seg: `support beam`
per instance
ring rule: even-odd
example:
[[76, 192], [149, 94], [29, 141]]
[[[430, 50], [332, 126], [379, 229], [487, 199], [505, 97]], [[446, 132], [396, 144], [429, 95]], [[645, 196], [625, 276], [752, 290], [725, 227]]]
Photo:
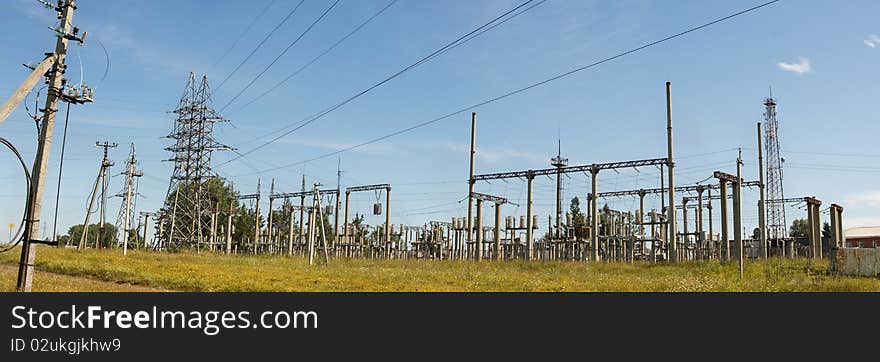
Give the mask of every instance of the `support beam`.
[[763, 158], [762, 125], [759, 121], [757, 124], [757, 137], [758, 159], [758, 168], [760, 185], [759, 186], [759, 193], [760, 191], [758, 208], [759, 224], [759, 232], [760, 254], [765, 260], [769, 255], [769, 247], [767, 238], [766, 215], [766, 200], [764, 162]]
[[526, 222], [527, 226], [526, 235], [526, 251], [525, 260], [528, 261], [532, 260], [534, 248], [533, 239], [533, 186], [534, 176], [532, 173], [528, 173], [527, 178], [527, 213]]
[[466, 223], [467, 229], [467, 236], [466, 240], [469, 242], [473, 240], [472, 237], [473, 227], [472, 223], [473, 213], [473, 196], [475, 180], [474, 169], [475, 171], [475, 143], [476, 121], [476, 113], [472, 111], [471, 130], [470, 159], [469, 174], [468, 184], [469, 186], [468, 207], [468, 211]]
[[599, 257], [598, 248], [599, 243], [598, 230], [598, 198], [594, 196], [597, 194], [597, 178], [599, 170], [595, 168], [591, 170], [591, 195], [589, 198], [590, 202], [591, 218], [591, 261], [598, 261]]
[[667, 138], [668, 154], [666, 163], [668, 168], [668, 190], [669, 204], [668, 217], [669, 240], [671, 248], [670, 260], [674, 262], [678, 260], [676, 236], [676, 223], [675, 198], [674, 173], [673, 142], [672, 114], [671, 105], [671, 82], [666, 82], [666, 97], [667, 119]]

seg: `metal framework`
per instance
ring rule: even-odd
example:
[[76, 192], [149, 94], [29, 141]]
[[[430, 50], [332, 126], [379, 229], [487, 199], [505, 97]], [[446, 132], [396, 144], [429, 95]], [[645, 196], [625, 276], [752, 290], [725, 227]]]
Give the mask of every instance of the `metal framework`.
[[[130, 151], [125, 170], [120, 175], [125, 176], [123, 188], [121, 192], [115, 196], [123, 198], [120, 206], [117, 218], [116, 225], [119, 235], [117, 242], [123, 244], [124, 251], [128, 249], [129, 230], [134, 230], [136, 235], [139, 229], [131, 227], [135, 224], [136, 212], [133, 206], [138, 195], [136, 179], [143, 176], [143, 171], [135, 169], [137, 163], [135, 145], [132, 143], [130, 147]], [[134, 241], [137, 242], [137, 237]]]
[[[648, 189], [628, 190], [597, 193], [598, 198], [622, 197], [625, 196], [637, 196], [643, 193], [646, 194], [656, 194], [666, 192], [669, 190], [665, 188], [652, 188]], [[681, 186], [675, 187], [675, 192], [696, 192], [701, 188], [708, 191], [709, 189], [716, 190], [721, 187], [717, 184], [711, 184], [709, 185], [697, 185]], [[742, 185], [744, 187], [756, 187], [760, 186], [760, 181], [744, 181]]]
[[166, 219], [162, 221], [166, 226], [167, 234], [163, 236], [168, 246], [181, 246], [198, 245], [210, 233], [212, 202], [204, 184], [210, 179], [217, 177], [213, 172], [211, 166], [211, 156], [214, 151], [232, 149], [217, 142], [213, 136], [214, 123], [228, 121], [223, 118], [211, 107], [212, 97], [207, 78], [203, 76], [200, 82], [196, 81], [195, 73], [191, 73], [177, 108], [172, 112], [177, 115], [172, 132], [166, 137], [174, 140], [174, 144], [165, 149], [174, 154], [170, 161], [174, 161], [174, 165], [163, 209]]
[[[777, 102], [773, 99], [771, 91], [770, 97], [764, 100], [765, 111], [764, 114], [765, 148], [767, 160], [766, 197], [770, 200], [781, 200], [785, 199], [783, 189], [783, 159], [780, 153], [780, 145], [778, 135], [777, 108]], [[767, 237], [772, 240], [775, 239], [782, 239], [788, 237], [786, 226], [785, 208], [783, 203], [769, 203], [766, 210], [767, 216]]]
[[560, 169], [554, 168], [524, 171], [508, 172], [497, 173], [477, 175], [473, 176], [475, 181], [483, 181], [514, 178], [524, 178], [556, 174], [557, 172], [562, 173], [575, 173], [579, 172], [588, 173], [594, 171], [610, 169], [631, 168], [656, 165], [667, 165], [667, 158], [652, 159], [604, 163], [596, 164], [572, 166], [564, 167]]

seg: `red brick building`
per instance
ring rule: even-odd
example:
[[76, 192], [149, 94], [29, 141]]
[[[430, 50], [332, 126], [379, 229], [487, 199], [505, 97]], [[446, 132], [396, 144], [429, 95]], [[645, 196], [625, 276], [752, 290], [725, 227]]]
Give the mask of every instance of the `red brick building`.
[[845, 239], [845, 243], [847, 247], [875, 248], [880, 246], [880, 226], [873, 227], [859, 227], [847, 229], [844, 233]]

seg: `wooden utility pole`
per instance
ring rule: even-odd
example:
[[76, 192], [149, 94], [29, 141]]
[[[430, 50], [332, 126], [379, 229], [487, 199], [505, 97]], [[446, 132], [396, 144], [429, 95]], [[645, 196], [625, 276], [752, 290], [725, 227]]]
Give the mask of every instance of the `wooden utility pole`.
[[56, 9], [59, 13], [59, 24], [55, 52], [57, 59], [49, 75], [49, 86], [42, 123], [40, 129], [39, 141], [32, 171], [31, 196], [27, 206], [28, 227], [22, 246], [16, 291], [31, 292], [36, 251], [35, 244], [30, 240], [36, 240], [38, 236], [45, 179], [51, 148], [51, 144], [59, 97], [62, 91], [62, 80], [65, 67], [65, 58], [69, 39], [74, 37], [70, 36], [75, 8], [75, 0], [67, 0]]

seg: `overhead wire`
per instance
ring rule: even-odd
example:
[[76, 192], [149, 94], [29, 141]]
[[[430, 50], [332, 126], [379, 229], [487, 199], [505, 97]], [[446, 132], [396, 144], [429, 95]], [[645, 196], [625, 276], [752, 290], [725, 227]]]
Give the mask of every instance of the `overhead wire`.
[[[271, 171], [294, 166], [333, 156], [415, 130], [472, 110], [524, 92], [551, 82], [567, 77], [571, 75], [640, 51], [725, 21], [751, 12], [781, 1], [782, 0], [772, 0], [723, 17], [663, 38], [583, 66], [578, 67], [554, 76], [485, 100], [469, 106], [464, 107], [436, 118], [410, 126], [376, 138], [345, 148], [305, 160], [284, 165], [263, 171]], [[287, 132], [264, 144], [244, 154], [247, 154], [261, 148], [302, 127], [302, 125], [292, 130]]]
[[306, 29], [279, 54], [243, 88], [223, 106], [218, 110], [222, 112], [237, 99], [259, 79], [282, 57], [306, 35], [334, 8], [342, 0], [335, 0], [328, 8], [309, 25]]
[[258, 44], [223, 80], [213, 91], [217, 91], [249, 60], [281, 26], [285, 24], [296, 12], [304, 2], [306, 0], [300, 0], [298, 4], [262, 39]]
[[[383, 85], [403, 74], [429, 61], [438, 55], [445, 52], [451, 47], [492, 24], [534, 1], [535, 0], [529, 0], [509, 10], [495, 18], [463, 35], [451, 42], [436, 50], [418, 61], [387, 77], [381, 81], [351, 96], [340, 102], [301, 120], [271, 133], [269, 135], [274, 133], [281, 132], [281, 134], [244, 153], [246, 155], [254, 152], [265, 147], [319, 119], [358, 98]], [[234, 160], [232, 159], [217, 166], [222, 166]], [[290, 127], [295, 127], [291, 129], [283, 132], [281, 131]]]
[[257, 22], [274, 4], [277, 0], [272, 0], [268, 2], [268, 3], [258, 15], [254, 17], [251, 21], [226, 50], [208, 69], [207, 73], [208, 73], [226, 58], [229, 54], [237, 45], [252, 28]]
[[256, 102], [278, 88], [289, 80], [302, 72], [341, 44], [382, 14], [400, 0], [392, 0], [386, 5], [352, 30], [329, 47], [293, 72], [278, 82], [273, 86], [256, 97], [238, 109], [241, 110]]

